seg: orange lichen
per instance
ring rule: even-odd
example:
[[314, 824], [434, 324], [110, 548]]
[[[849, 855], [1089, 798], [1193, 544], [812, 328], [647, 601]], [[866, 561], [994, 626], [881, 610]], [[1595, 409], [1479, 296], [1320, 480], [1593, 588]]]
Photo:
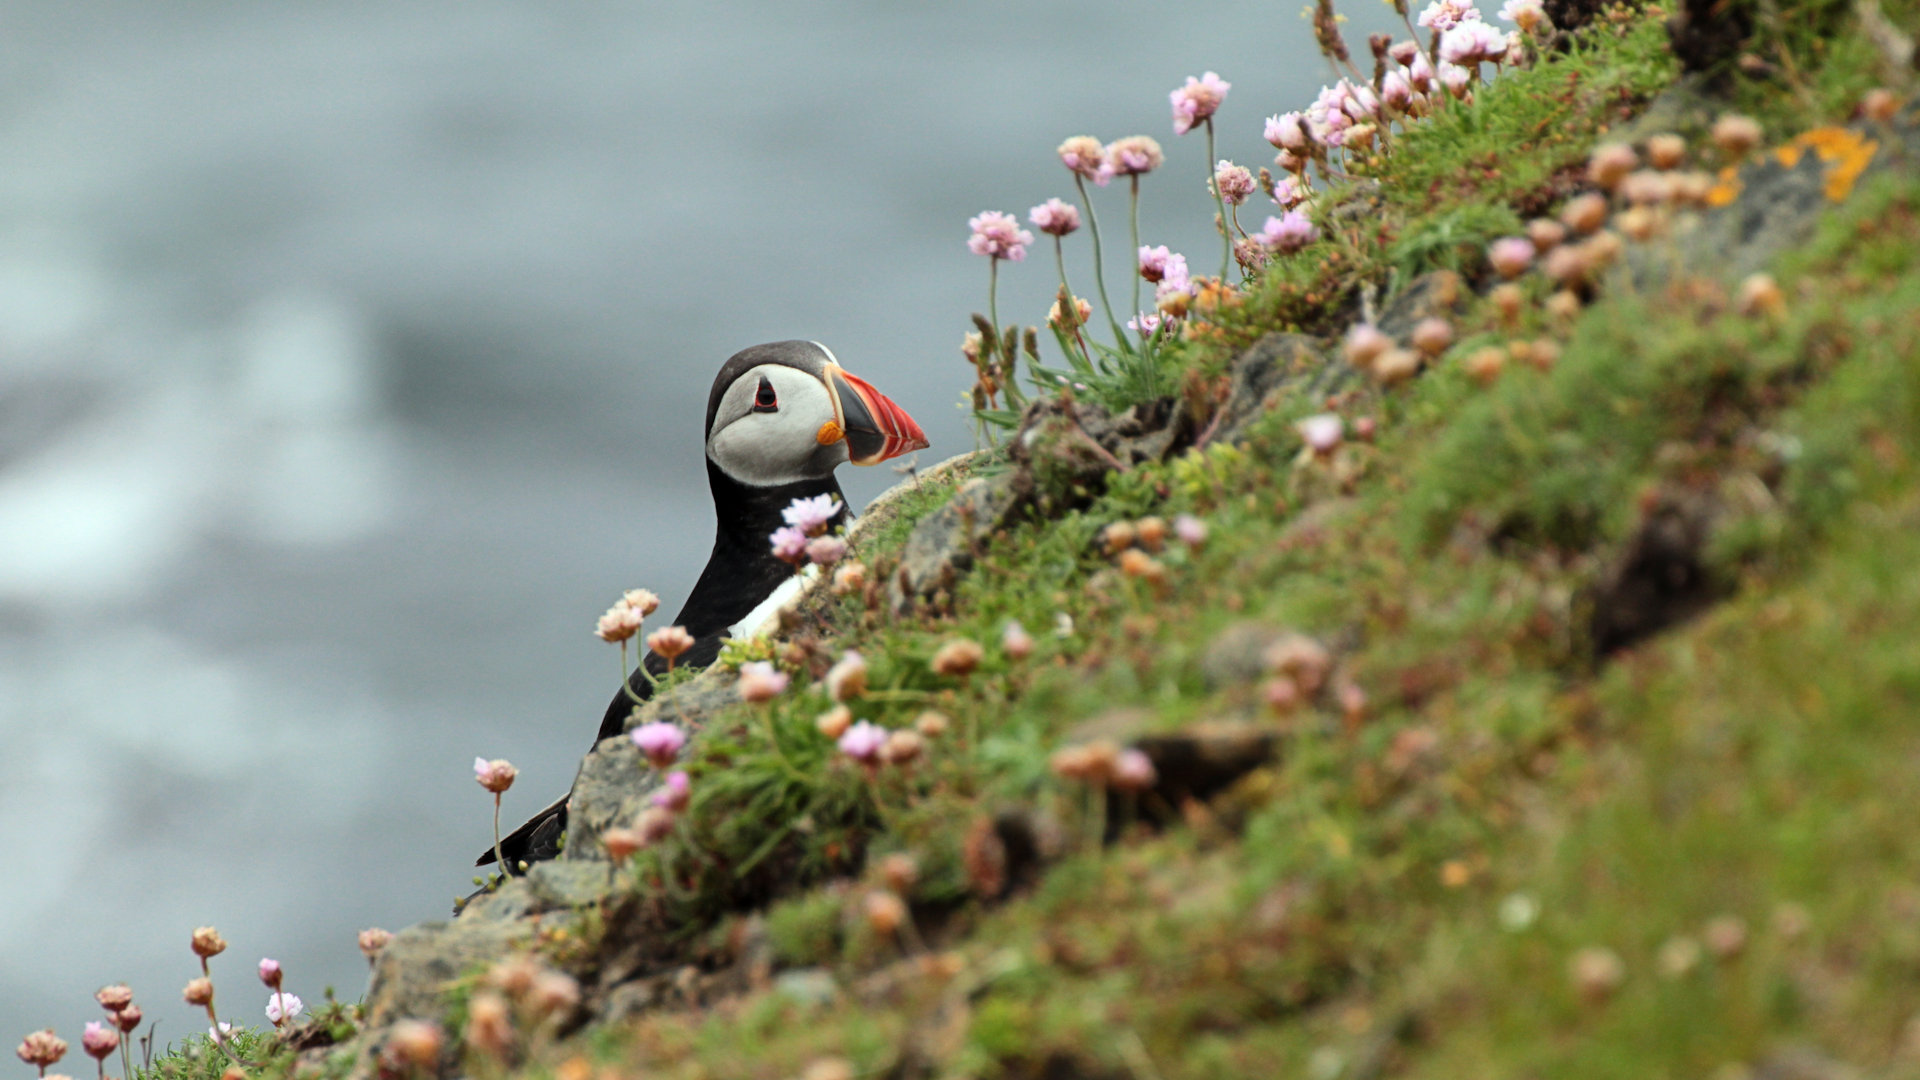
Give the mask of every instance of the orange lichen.
[[[1850, 129], [1830, 126], [1811, 129], [1772, 151], [1773, 158], [1786, 169], [1796, 168], [1810, 150], [1823, 166], [1823, 192], [1828, 201], [1839, 202], [1847, 198], [1877, 152], [1878, 142]], [[1708, 191], [1706, 202], [1711, 207], [1724, 207], [1739, 197], [1744, 185], [1733, 165], [1720, 170], [1715, 183]]]
[[1715, 208], [1724, 207], [1732, 203], [1743, 190], [1743, 181], [1739, 178], [1737, 166], [1726, 166], [1718, 172], [1715, 184], [1709, 189], [1706, 198], [1707, 205]]

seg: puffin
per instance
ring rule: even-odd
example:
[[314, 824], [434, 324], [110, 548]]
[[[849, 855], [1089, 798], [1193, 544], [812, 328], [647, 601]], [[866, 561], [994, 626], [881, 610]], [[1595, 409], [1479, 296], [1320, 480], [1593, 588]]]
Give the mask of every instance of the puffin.
[[[902, 408], [861, 378], [846, 371], [827, 347], [814, 341], [789, 340], [752, 346], [733, 355], [722, 365], [710, 389], [704, 427], [705, 461], [717, 524], [709, 560], [672, 625], [682, 626], [695, 641], [675, 666], [697, 668], [712, 664], [728, 638], [751, 632], [780, 587], [795, 580], [794, 568], [774, 554], [769, 536], [784, 524], [782, 512], [797, 499], [829, 495], [841, 506], [831, 524], [843, 524], [849, 511], [834, 472], [842, 463], [869, 466], [930, 446], [922, 429]], [[560, 854], [571, 791], [500, 841], [509, 874]], [[649, 699], [654, 684], [637, 669], [607, 707], [594, 742], [621, 734], [637, 703]], [[640, 666], [656, 677], [667, 672], [667, 660], [649, 651]], [[474, 863], [484, 867], [497, 861], [491, 845]]]

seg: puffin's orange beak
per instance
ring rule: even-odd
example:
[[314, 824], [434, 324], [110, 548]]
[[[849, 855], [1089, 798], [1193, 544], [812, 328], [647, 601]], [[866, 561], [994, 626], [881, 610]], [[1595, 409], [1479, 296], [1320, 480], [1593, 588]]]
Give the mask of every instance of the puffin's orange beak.
[[871, 465], [930, 446], [923, 431], [905, 411], [867, 382], [846, 372], [836, 364], [828, 363], [827, 382], [840, 418], [840, 428], [847, 442], [850, 462], [857, 465]]

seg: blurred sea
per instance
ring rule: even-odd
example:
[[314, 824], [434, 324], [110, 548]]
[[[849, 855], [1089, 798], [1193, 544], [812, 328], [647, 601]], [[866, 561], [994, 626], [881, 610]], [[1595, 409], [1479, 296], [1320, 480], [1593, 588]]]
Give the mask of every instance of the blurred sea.
[[[475, 755], [510, 757], [523, 771], [505, 810], [515, 821], [565, 790], [618, 676], [615, 653], [589, 636], [593, 620], [622, 588], [646, 585], [676, 611], [711, 542], [699, 423], [712, 373], [738, 347], [783, 337], [817, 338], [914, 414], [935, 442], [922, 465], [972, 447], [958, 341], [984, 300], [986, 264], [964, 250], [968, 216], [1072, 194], [1052, 149], [1065, 135], [1151, 133], [1168, 147], [1169, 165], [1147, 182], [1142, 241], [1173, 244], [1203, 272], [1216, 262], [1202, 138], [1172, 136], [1166, 95], [1184, 76], [1215, 68], [1231, 81], [1219, 155], [1265, 165], [1262, 118], [1306, 103], [1328, 75], [1295, 11], [1266, 4], [590, 4], [15, 0], [0, 6], [0, 782], [9, 871], [0, 898], [0, 1038], [50, 1024], [76, 1045], [98, 985], [127, 980], [167, 1043], [201, 1026], [181, 1002], [193, 926], [216, 924], [234, 945], [215, 965], [225, 1014], [264, 1023], [252, 962], [274, 955], [310, 1004], [327, 984], [353, 1000], [365, 987], [355, 931], [444, 917], [489, 836], [489, 801], [470, 776]], [[1053, 292], [1052, 252], [1002, 274], [1002, 317], [1038, 323]], [[1100, 192], [1116, 298], [1124, 291], [1125, 197], [1119, 186]], [[897, 478], [888, 469], [843, 470], [857, 506]], [[1368, 5], [1349, 32], [1356, 49], [1384, 12]]]

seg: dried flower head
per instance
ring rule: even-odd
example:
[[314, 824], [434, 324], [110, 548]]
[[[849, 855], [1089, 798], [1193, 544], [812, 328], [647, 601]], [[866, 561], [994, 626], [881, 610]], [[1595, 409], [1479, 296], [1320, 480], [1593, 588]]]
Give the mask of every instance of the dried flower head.
[[392, 941], [393, 933], [377, 926], [359, 932], [357, 939], [358, 949], [371, 961]]
[[1614, 191], [1626, 177], [1639, 166], [1638, 156], [1631, 146], [1621, 143], [1605, 143], [1594, 148], [1590, 155], [1587, 169], [1590, 180], [1605, 191]]
[[1710, 133], [1713, 142], [1726, 155], [1735, 159], [1742, 158], [1758, 146], [1765, 135], [1759, 122], [1745, 115], [1729, 113], [1719, 117], [1712, 126]]
[[16, 1056], [29, 1065], [33, 1065], [43, 1070], [59, 1061], [67, 1051], [69, 1045], [49, 1028], [28, 1034], [16, 1049]]
[[123, 1033], [130, 1033], [139, 1027], [143, 1019], [143, 1013], [139, 1006], [131, 1003], [111, 1014], [111, 1022]]
[[851, 726], [837, 740], [837, 748], [849, 758], [864, 764], [874, 763], [887, 738], [887, 730], [862, 719]]
[[1047, 320], [1050, 327], [1069, 333], [1076, 328], [1087, 324], [1092, 312], [1090, 303], [1083, 298], [1073, 296], [1071, 316], [1057, 297], [1049, 311]]
[[1744, 279], [1739, 286], [1736, 302], [1737, 308], [1742, 314], [1752, 317], [1776, 317], [1785, 313], [1786, 305], [1784, 293], [1773, 277], [1765, 273], [1755, 273]]
[[643, 624], [642, 614], [638, 610], [622, 602], [610, 607], [597, 621], [594, 632], [599, 638], [610, 643], [622, 642], [634, 636]]
[[1420, 356], [1413, 351], [1396, 347], [1388, 350], [1374, 360], [1371, 370], [1373, 377], [1383, 385], [1392, 386], [1406, 381], [1418, 373], [1422, 362]]
[[1507, 351], [1497, 346], [1489, 345], [1476, 349], [1465, 357], [1461, 364], [1470, 376], [1483, 385], [1490, 385], [1501, 375], [1507, 360]]
[[1251, 171], [1222, 158], [1216, 164], [1213, 180], [1217, 193], [1230, 206], [1241, 206], [1258, 189]]
[[919, 714], [914, 721], [914, 730], [928, 739], [938, 738], [946, 734], [949, 729], [950, 722], [946, 714], [933, 710], [928, 710]]
[[1557, 320], [1564, 322], [1571, 320], [1579, 314], [1582, 308], [1582, 302], [1577, 294], [1562, 288], [1547, 299], [1545, 306], [1548, 314]]
[[210, 978], [202, 976], [190, 980], [183, 990], [183, 999], [188, 1005], [201, 1006], [209, 1005], [213, 998], [213, 985]]
[[905, 765], [917, 760], [925, 749], [925, 739], [915, 730], [903, 729], [891, 732], [880, 752], [880, 757], [890, 765]]
[[1372, 324], [1360, 323], [1353, 326], [1344, 337], [1343, 350], [1346, 360], [1355, 367], [1364, 370], [1370, 369], [1376, 359], [1394, 347], [1394, 341]]
[[1876, 87], [1870, 90], [1863, 96], [1860, 107], [1861, 114], [1868, 119], [1877, 123], [1889, 123], [1898, 115], [1899, 101], [1889, 89]]
[[1613, 950], [1602, 947], [1588, 947], [1577, 951], [1569, 961], [1569, 976], [1576, 992], [1591, 1004], [1599, 1004], [1614, 994], [1624, 982], [1626, 973], [1623, 961]]
[[1117, 139], [1106, 147], [1106, 165], [1111, 174], [1121, 176], [1134, 176], [1146, 174], [1161, 166], [1166, 158], [1159, 143], [1149, 136], [1136, 135]]
[[741, 699], [751, 703], [763, 703], [777, 697], [787, 689], [790, 679], [786, 673], [779, 671], [770, 661], [752, 661], [740, 665], [737, 689]]
[[217, 955], [226, 949], [227, 943], [213, 926], [205, 926], [194, 929], [190, 941], [193, 952], [204, 960]]
[[1581, 246], [1564, 245], [1549, 252], [1543, 268], [1545, 275], [1556, 284], [1568, 288], [1576, 287], [1587, 279], [1592, 269], [1587, 251]]
[[660, 603], [659, 597], [648, 589], [633, 589], [625, 591], [620, 602], [637, 611], [643, 617], [652, 615], [658, 608]]
[[1019, 227], [1013, 215], [997, 211], [984, 211], [969, 220], [970, 235], [968, 241], [968, 250], [975, 254], [1017, 262], [1025, 259], [1027, 245], [1033, 242], [1033, 234]]
[[422, 1070], [429, 1070], [437, 1067], [444, 1042], [444, 1036], [439, 1026], [433, 1022], [414, 1019], [404, 1019], [395, 1023], [390, 1030], [387, 1045], [400, 1064]]
[[1223, 80], [1214, 72], [1208, 70], [1201, 78], [1188, 77], [1184, 86], [1171, 91], [1169, 96], [1172, 107], [1173, 128], [1176, 135], [1183, 134], [1215, 114], [1229, 91], [1231, 84]]
[[1119, 569], [1125, 576], [1141, 579], [1157, 585], [1165, 581], [1165, 569], [1163, 564], [1139, 548], [1131, 548], [1121, 553], [1119, 560]]
[[[486, 790], [497, 795], [501, 794], [510, 789], [517, 775], [517, 769], [504, 759], [494, 759], [490, 761], [481, 757], [476, 757], [474, 761], [475, 780]], [[224, 941], [220, 945], [224, 949]]]
[[854, 650], [847, 650], [838, 661], [828, 670], [824, 681], [829, 697], [836, 702], [845, 702], [866, 692], [868, 685], [868, 665], [861, 654]]
[[1454, 329], [1449, 321], [1435, 316], [1426, 318], [1416, 325], [1410, 337], [1411, 344], [1421, 353], [1430, 358], [1437, 357], [1453, 344], [1454, 338]]
[[1674, 133], [1660, 133], [1648, 137], [1646, 141], [1646, 151], [1649, 164], [1656, 169], [1665, 171], [1677, 168], [1685, 160], [1686, 146], [1685, 139]]
[[686, 734], [674, 724], [657, 721], [642, 725], [629, 733], [630, 739], [642, 755], [656, 768], [665, 768], [676, 761], [686, 742]]
[[629, 827], [613, 827], [605, 830], [601, 835], [601, 842], [612, 862], [618, 864], [624, 862], [645, 846], [643, 838], [637, 830]]
[[649, 650], [667, 660], [670, 668], [678, 657], [690, 650], [695, 645], [695, 638], [682, 626], [669, 626], [653, 632], [647, 636], [645, 644]]
[[841, 704], [819, 715], [815, 722], [817, 730], [828, 739], [837, 740], [846, 732], [853, 722], [853, 714], [848, 706]]
[[468, 1001], [465, 1041], [476, 1050], [496, 1058], [502, 1057], [511, 1049], [513, 1042], [513, 1029], [507, 1001], [497, 993], [489, 990], [483, 990], [474, 994]]
[[931, 661], [930, 667], [936, 674], [961, 677], [971, 674], [984, 658], [984, 649], [976, 642], [965, 638], [949, 641], [937, 650]]
[[1662, 205], [1674, 201], [1676, 189], [1673, 177], [1666, 173], [1648, 169], [1631, 172], [1619, 185], [1618, 192], [1631, 204], [1638, 206]]
[[1561, 222], [1573, 231], [1584, 235], [1596, 231], [1605, 224], [1608, 213], [1607, 201], [1603, 196], [1593, 193], [1586, 193], [1569, 200], [1561, 214]]
[[895, 933], [906, 919], [907, 911], [904, 903], [897, 894], [887, 890], [876, 890], [868, 892], [863, 901], [863, 909], [868, 925], [876, 932], [884, 936], [890, 936]]
[[1100, 538], [1105, 553], [1111, 556], [1133, 546], [1137, 539], [1137, 531], [1133, 522], [1124, 520], [1110, 523], [1101, 531]]
[[1029, 209], [1029, 222], [1043, 233], [1059, 237], [1065, 236], [1077, 230], [1081, 225], [1079, 209], [1056, 197]]
[[835, 595], [847, 595], [862, 590], [866, 583], [867, 567], [862, 563], [856, 561], [841, 564], [834, 571], [831, 588]]
[[132, 1002], [134, 992], [125, 984], [110, 984], [97, 991], [95, 995], [96, 1001], [109, 1012], [118, 1012]]

